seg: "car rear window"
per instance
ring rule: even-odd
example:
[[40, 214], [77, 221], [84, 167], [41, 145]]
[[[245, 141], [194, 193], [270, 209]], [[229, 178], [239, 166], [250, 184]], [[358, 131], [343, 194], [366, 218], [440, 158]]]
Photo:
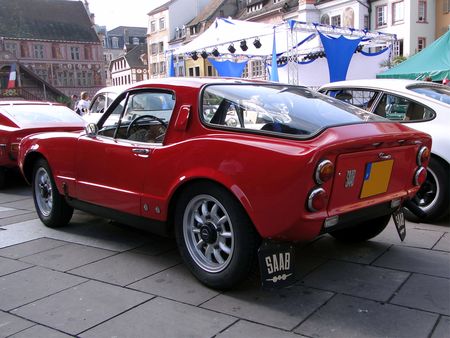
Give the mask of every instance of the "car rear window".
[[328, 127], [346, 124], [363, 123], [369, 121], [385, 121], [385, 119], [355, 107], [303, 87], [283, 85], [254, 85], [244, 84], [220, 85], [208, 85], [204, 90], [202, 96], [202, 118], [205, 123], [212, 126], [243, 129], [250, 131], [256, 131], [286, 134], [292, 136], [309, 137]]
[[416, 85], [408, 87], [408, 89], [415, 92], [429, 97], [447, 104], [450, 104], [450, 87], [433, 85], [434, 86], [422, 85]]
[[50, 105], [26, 105], [19, 104], [3, 108], [21, 125], [25, 125], [42, 126], [50, 124], [83, 124], [83, 119], [72, 110], [64, 106]]

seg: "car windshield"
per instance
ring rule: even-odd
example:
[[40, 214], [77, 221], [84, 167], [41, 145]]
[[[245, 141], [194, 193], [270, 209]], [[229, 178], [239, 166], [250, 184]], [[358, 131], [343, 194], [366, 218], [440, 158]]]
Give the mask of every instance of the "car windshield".
[[234, 84], [232, 85], [210, 85], [205, 88], [202, 99], [202, 118], [207, 124], [251, 130], [267, 131], [308, 137], [328, 127], [335, 125], [362, 123], [366, 121], [386, 121], [384, 119], [355, 107], [303, 87], [280, 85], [260, 85]]
[[432, 86], [426, 85], [416, 85], [408, 87], [408, 89], [415, 92], [429, 97], [447, 104], [450, 104], [450, 87], [433, 85]]
[[83, 125], [83, 120], [74, 111], [64, 106], [54, 105], [34, 105], [19, 104], [12, 106], [3, 108], [20, 124], [32, 125], [36, 126], [47, 125], [50, 123], [54, 123], [59, 124], [59, 123], [78, 124]]

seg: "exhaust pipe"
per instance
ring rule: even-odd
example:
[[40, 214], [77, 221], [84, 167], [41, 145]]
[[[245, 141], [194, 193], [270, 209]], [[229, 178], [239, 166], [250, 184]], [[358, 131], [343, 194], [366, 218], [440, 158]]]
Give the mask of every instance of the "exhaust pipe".
[[429, 215], [421, 209], [417, 204], [410, 200], [406, 200], [403, 204], [403, 207], [407, 208], [408, 210], [421, 219], [424, 219]]

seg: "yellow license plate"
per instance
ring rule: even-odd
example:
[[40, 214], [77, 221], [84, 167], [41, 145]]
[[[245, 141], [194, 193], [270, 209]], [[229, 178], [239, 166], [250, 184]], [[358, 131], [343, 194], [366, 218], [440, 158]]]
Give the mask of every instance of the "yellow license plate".
[[359, 198], [364, 198], [372, 196], [386, 192], [388, 188], [392, 170], [394, 160], [390, 160], [375, 162], [369, 162], [366, 166], [363, 184], [361, 193]]

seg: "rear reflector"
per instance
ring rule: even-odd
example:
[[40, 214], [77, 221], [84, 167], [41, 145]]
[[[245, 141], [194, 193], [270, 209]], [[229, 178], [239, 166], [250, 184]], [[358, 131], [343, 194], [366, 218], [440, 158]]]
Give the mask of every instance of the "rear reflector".
[[430, 153], [429, 149], [425, 146], [424, 146], [420, 148], [417, 155], [417, 164], [418, 166], [422, 166], [423, 164], [427, 164], [430, 158]]
[[307, 202], [307, 206], [309, 211], [314, 212], [324, 209], [326, 207], [328, 200], [328, 196], [324, 189], [322, 188], [314, 188], [309, 195]]
[[314, 177], [317, 184], [321, 184], [327, 181], [333, 177], [334, 171], [334, 164], [329, 160], [323, 160], [317, 165]]
[[419, 167], [421, 168], [418, 168], [414, 176], [414, 183], [416, 186], [420, 186], [421, 185], [425, 182], [427, 174], [426, 169], [423, 167]]

